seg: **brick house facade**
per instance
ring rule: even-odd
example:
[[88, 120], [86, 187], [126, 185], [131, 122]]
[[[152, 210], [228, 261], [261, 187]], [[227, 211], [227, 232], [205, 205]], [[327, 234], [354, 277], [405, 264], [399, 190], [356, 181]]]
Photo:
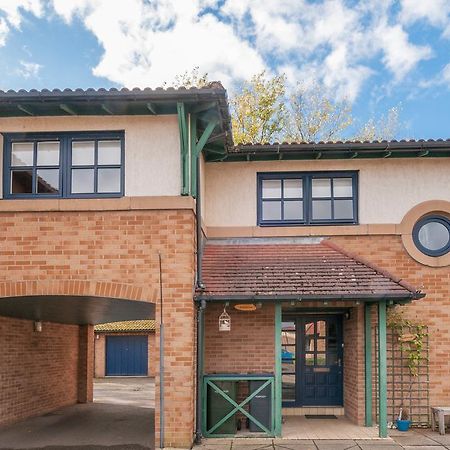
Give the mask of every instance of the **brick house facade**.
[[[163, 380], [165, 410], [155, 401], [155, 445], [189, 448], [195, 437], [210, 433], [215, 421], [209, 418], [211, 384], [239, 379], [238, 404], [251, 395], [252, 381], [266, 383], [273, 395], [269, 434], [283, 435], [282, 417], [305, 413], [310, 408], [334, 408], [361, 426], [379, 418], [381, 434], [392, 417], [385, 404], [385, 312], [395, 306], [429, 327], [429, 404], [450, 402], [450, 386], [448, 382], [450, 259], [444, 232], [450, 229], [450, 146], [448, 142], [335, 143], [233, 146], [225, 91], [217, 82], [200, 89], [22, 92], [0, 93], [0, 131], [3, 142], [0, 273], [0, 335], [7, 346], [1, 357], [0, 424], [6, 424], [77, 402], [91, 402], [94, 368], [94, 324], [128, 320], [156, 320], [153, 357], [157, 400]], [[255, 425], [250, 398], [236, 414], [243, 427]], [[164, 379], [160, 379], [161, 304], [164, 333]], [[228, 259], [210, 259], [213, 246], [229, 250]], [[231, 322], [230, 331], [219, 331], [219, 318], [225, 312]], [[288, 252], [283, 260], [277, 260], [285, 246]], [[319, 384], [327, 378], [325, 391]]]

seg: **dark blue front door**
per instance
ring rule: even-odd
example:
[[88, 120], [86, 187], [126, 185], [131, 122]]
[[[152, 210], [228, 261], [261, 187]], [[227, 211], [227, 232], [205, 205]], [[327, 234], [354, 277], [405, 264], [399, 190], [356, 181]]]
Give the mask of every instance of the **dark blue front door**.
[[284, 406], [341, 406], [343, 402], [343, 376], [342, 315], [308, 315], [300, 316], [288, 313], [283, 317], [282, 328], [281, 348], [282, 364], [282, 393]]
[[106, 376], [146, 376], [148, 373], [148, 337], [145, 335], [132, 335], [128, 336], [106, 336]]
[[297, 363], [297, 396], [303, 406], [337, 406], [343, 404], [342, 329], [342, 316], [322, 316], [300, 317], [297, 327], [297, 332], [299, 344], [298, 349], [299, 353]]

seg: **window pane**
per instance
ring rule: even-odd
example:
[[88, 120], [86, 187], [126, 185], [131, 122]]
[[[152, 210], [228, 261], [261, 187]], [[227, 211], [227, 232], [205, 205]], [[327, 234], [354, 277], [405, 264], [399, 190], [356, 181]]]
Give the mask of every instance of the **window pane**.
[[94, 165], [94, 161], [95, 161], [94, 157], [95, 147], [94, 141], [79, 141], [77, 142], [72, 142], [72, 165], [76, 166], [77, 165]]
[[11, 164], [13, 166], [33, 166], [33, 148], [34, 144], [31, 142], [29, 143], [12, 143]]
[[285, 201], [284, 204], [284, 219], [287, 220], [302, 220], [303, 218], [303, 202], [301, 201]]
[[262, 183], [262, 194], [263, 198], [281, 198], [281, 180], [263, 180]]
[[284, 198], [302, 198], [303, 196], [303, 192], [302, 180], [300, 179], [285, 179], [284, 182]]
[[116, 169], [98, 169], [98, 182], [97, 191], [105, 193], [106, 192], [120, 192], [120, 178], [121, 172], [118, 168]]
[[285, 401], [294, 401], [295, 399], [295, 374], [290, 374], [288, 375], [282, 375], [282, 400]]
[[327, 197], [331, 197], [331, 180], [329, 179], [312, 179], [312, 197], [315, 198]]
[[23, 194], [28, 193], [26, 194], [32, 193], [32, 170], [13, 170], [11, 173], [11, 193], [16, 194]]
[[121, 145], [120, 141], [98, 141], [98, 165], [121, 165]]
[[335, 200], [334, 205], [334, 218], [337, 219], [353, 219], [353, 201], [351, 200]]
[[334, 178], [333, 181], [333, 193], [334, 197], [352, 197], [353, 193], [352, 184], [352, 179], [350, 178]]
[[58, 166], [59, 164], [60, 146], [59, 142], [37, 142], [37, 166]]
[[281, 202], [275, 201], [267, 201], [262, 203], [262, 219], [265, 220], [281, 220]]
[[59, 169], [38, 169], [37, 172], [36, 185], [37, 183], [36, 193], [58, 193], [59, 187]]
[[94, 169], [72, 169], [72, 187], [71, 191], [73, 194], [78, 193], [94, 193]]
[[445, 225], [439, 222], [434, 222], [432, 221], [427, 223], [421, 227], [418, 233], [418, 238], [423, 247], [427, 249], [432, 251], [436, 251], [442, 249], [448, 245], [450, 238], [449, 231]]
[[327, 200], [323, 201], [313, 201], [312, 204], [312, 217], [314, 220], [318, 220], [331, 219], [331, 200]]

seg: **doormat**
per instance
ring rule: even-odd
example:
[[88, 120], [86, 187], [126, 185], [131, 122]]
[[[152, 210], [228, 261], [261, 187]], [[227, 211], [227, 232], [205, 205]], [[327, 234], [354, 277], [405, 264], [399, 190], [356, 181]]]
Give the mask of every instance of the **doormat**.
[[312, 415], [308, 414], [304, 416], [306, 417], [304, 418], [309, 419], [337, 419], [337, 416], [333, 415]]

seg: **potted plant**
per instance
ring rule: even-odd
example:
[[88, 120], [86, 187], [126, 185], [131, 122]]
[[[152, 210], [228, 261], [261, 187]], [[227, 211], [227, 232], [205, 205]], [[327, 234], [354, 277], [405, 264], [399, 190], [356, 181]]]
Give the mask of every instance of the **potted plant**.
[[411, 421], [409, 419], [409, 415], [407, 410], [403, 408], [400, 408], [399, 414], [397, 419], [396, 421], [397, 429], [400, 431], [404, 432], [408, 431], [411, 425]]

